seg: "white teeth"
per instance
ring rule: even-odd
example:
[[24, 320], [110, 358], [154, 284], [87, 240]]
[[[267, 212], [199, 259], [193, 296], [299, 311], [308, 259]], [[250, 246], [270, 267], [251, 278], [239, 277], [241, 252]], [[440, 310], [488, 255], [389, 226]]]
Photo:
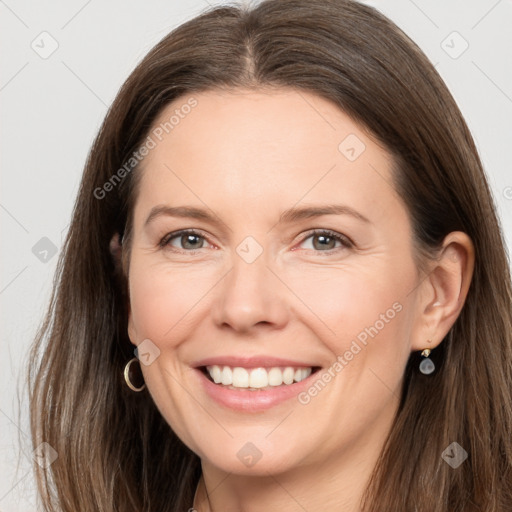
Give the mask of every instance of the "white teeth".
[[222, 372], [219, 366], [215, 366], [211, 367], [210, 375], [215, 383], [218, 384], [222, 381]]
[[282, 384], [283, 382], [283, 375], [282, 371], [278, 368], [271, 368], [269, 372], [268, 373], [268, 384], [271, 386], [278, 386]]
[[232, 371], [230, 367], [225, 366], [222, 370], [221, 379], [221, 383], [224, 385], [232, 385]]
[[228, 366], [221, 367], [216, 364], [211, 366], [207, 366], [207, 370], [214, 383], [239, 388], [248, 388], [259, 389], [271, 386], [289, 385], [306, 379], [312, 372], [312, 368], [299, 368], [287, 367], [283, 368], [277, 367], [267, 368], [254, 368], [250, 370], [240, 367], [236, 367], [232, 368]]
[[286, 367], [284, 371], [283, 372], [283, 382], [288, 385], [293, 383], [294, 381], [294, 371], [292, 367]]
[[234, 387], [245, 388], [249, 387], [250, 377], [248, 371], [244, 368], [238, 367], [233, 368], [233, 381], [232, 383]]
[[249, 375], [249, 387], [260, 389], [258, 388], [268, 387], [268, 375], [267, 371], [263, 368], [256, 368], [252, 369]]

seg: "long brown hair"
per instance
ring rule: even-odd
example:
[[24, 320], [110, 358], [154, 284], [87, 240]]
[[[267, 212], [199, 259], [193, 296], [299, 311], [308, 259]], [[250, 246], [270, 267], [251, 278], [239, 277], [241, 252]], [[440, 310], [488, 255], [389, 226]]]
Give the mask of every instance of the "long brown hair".
[[[48, 443], [59, 456], [47, 469], [35, 465], [38, 488], [46, 510], [147, 512], [186, 511], [192, 504], [193, 493], [200, 474], [200, 460], [177, 437], [156, 408], [148, 392], [132, 393], [123, 382], [122, 372], [134, 349], [127, 336], [127, 275], [111, 255], [108, 244], [115, 233], [123, 234], [128, 248], [138, 169], [133, 155], [144, 143], [154, 120], [166, 105], [180, 96], [185, 104], [197, 91], [237, 88], [290, 88], [312, 92], [331, 101], [367, 129], [393, 155], [395, 188], [408, 206], [419, 255], [433, 254], [449, 231], [465, 231], [475, 243], [475, 272], [465, 305], [450, 332], [432, 355], [438, 371], [429, 377], [417, 372], [419, 354], [412, 354], [406, 368], [400, 406], [387, 441], [365, 494], [365, 511], [437, 512], [512, 511], [512, 297], [509, 265], [491, 194], [472, 138], [451, 94], [427, 58], [402, 31], [376, 10], [349, 0], [267, 0], [251, 7], [227, 6], [212, 8], [175, 29], [151, 50], [126, 81], [109, 110], [88, 157], [65, 244], [61, 254], [49, 310], [32, 349], [29, 376], [33, 444]], [[455, 470], [440, 455], [454, 441], [468, 451], [468, 459]]]

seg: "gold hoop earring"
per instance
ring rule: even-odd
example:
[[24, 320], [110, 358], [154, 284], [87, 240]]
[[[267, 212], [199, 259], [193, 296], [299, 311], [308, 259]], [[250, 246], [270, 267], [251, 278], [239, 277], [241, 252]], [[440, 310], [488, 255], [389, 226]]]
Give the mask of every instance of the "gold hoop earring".
[[[146, 387], [145, 383], [138, 387], [133, 384], [131, 380], [130, 373], [131, 366], [133, 362], [137, 361], [139, 360], [135, 357], [134, 357], [127, 363], [124, 369], [124, 378], [127, 385], [130, 389], [136, 392], [138, 392], [142, 391]], [[140, 367], [140, 362], [139, 364], [139, 369]]]

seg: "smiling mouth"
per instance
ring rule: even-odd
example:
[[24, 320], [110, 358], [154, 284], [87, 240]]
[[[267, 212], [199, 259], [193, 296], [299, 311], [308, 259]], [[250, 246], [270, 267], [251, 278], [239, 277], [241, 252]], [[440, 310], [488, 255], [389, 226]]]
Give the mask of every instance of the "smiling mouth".
[[199, 367], [208, 380], [224, 388], [236, 390], [261, 391], [281, 387], [291, 386], [307, 378], [314, 373], [320, 370], [320, 367], [274, 367], [268, 368], [262, 367], [250, 368], [213, 365]]

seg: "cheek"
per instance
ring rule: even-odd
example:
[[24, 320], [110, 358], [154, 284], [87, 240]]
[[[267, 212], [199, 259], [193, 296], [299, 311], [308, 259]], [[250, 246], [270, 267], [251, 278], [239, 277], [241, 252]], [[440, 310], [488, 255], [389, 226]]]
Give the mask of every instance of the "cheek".
[[336, 384], [346, 386], [361, 385], [360, 378], [371, 370], [392, 388], [397, 385], [409, 355], [408, 335], [411, 325], [411, 298], [408, 294], [414, 282], [414, 267], [404, 262], [400, 266], [382, 262], [380, 264], [332, 268], [309, 268], [307, 272], [289, 272], [286, 280], [300, 299], [301, 321], [306, 323], [323, 345], [330, 350], [332, 363], [340, 362], [332, 371], [338, 376], [342, 372], [345, 376]]
[[167, 344], [170, 331], [183, 322], [186, 323], [186, 318], [207, 294], [215, 282], [212, 269], [172, 265], [167, 261], [155, 263], [144, 257], [135, 254], [131, 264], [130, 275], [130, 301], [132, 320], [138, 339], [148, 338], [157, 343], [165, 339]]
[[326, 331], [337, 338], [343, 338], [356, 335], [367, 327], [377, 324], [379, 330], [399, 317], [406, 298], [407, 278], [399, 279], [393, 269], [379, 269], [376, 265], [362, 269], [354, 267], [324, 268], [310, 268], [303, 272], [289, 272], [284, 279], [289, 285], [297, 298], [297, 304], [301, 303], [305, 318], [307, 311], [311, 319], [324, 327]]

